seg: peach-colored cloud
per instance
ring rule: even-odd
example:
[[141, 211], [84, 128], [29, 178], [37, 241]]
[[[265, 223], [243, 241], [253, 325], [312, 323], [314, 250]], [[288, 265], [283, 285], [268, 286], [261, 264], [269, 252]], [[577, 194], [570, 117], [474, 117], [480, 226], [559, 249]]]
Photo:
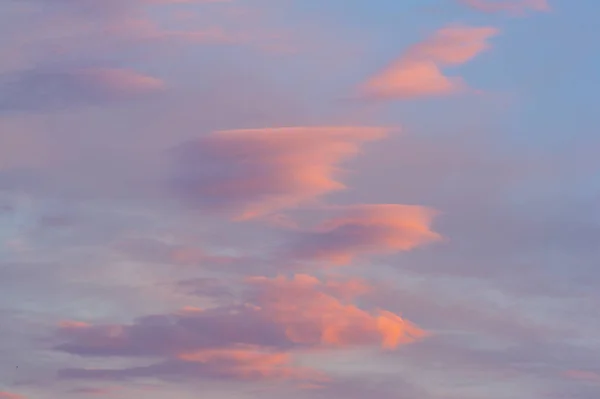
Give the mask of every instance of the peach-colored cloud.
[[259, 347], [247, 346], [241, 346], [233, 348], [206, 349], [178, 355], [178, 359], [188, 362], [200, 363], [212, 366], [213, 371], [228, 377], [245, 380], [268, 379], [293, 379], [318, 381], [327, 379], [324, 375], [313, 370], [294, 366], [291, 354], [284, 352], [266, 352]]
[[440, 69], [444, 66], [460, 65], [464, 64], [489, 47], [487, 40], [498, 32], [495, 28], [483, 27], [454, 26], [441, 29], [428, 39], [409, 48], [406, 53], [381, 72], [367, 80], [359, 89], [359, 95], [364, 98], [371, 99], [404, 99], [417, 97], [446, 95], [462, 90], [467, 87], [460, 77], [446, 77]]
[[515, 15], [522, 15], [528, 10], [543, 12], [546, 12], [550, 10], [550, 6], [547, 0], [458, 0], [459, 2], [476, 10], [488, 13], [493, 13], [506, 12]]
[[342, 215], [328, 220], [320, 225], [314, 231], [301, 233], [297, 242], [293, 244], [292, 256], [302, 259], [311, 259], [324, 261], [339, 265], [349, 264], [355, 257], [364, 254], [393, 253], [403, 251], [407, 251], [424, 244], [441, 239], [440, 235], [431, 230], [431, 225], [436, 212], [427, 207], [392, 204], [376, 204], [374, 205], [359, 205], [342, 208]]
[[60, 370], [61, 378], [120, 380], [150, 377], [155, 378], [201, 378], [235, 380], [288, 380], [315, 383], [323, 383], [329, 381], [323, 373], [295, 365], [294, 355], [306, 351], [378, 345], [385, 349], [392, 350], [403, 344], [408, 344], [427, 336], [426, 332], [398, 315], [384, 310], [364, 310], [350, 302], [370, 288], [364, 282], [353, 279], [338, 279], [323, 281], [313, 276], [300, 274], [290, 278], [280, 276], [275, 278], [255, 277], [248, 279], [249, 289], [241, 300], [244, 305], [218, 307], [201, 310], [189, 308], [169, 314], [146, 316], [129, 325], [102, 325], [94, 326], [78, 322], [61, 322], [58, 338], [64, 342], [55, 349], [88, 357], [155, 357], [158, 362], [148, 365], [118, 369], [76, 368]]
[[82, 322], [80, 321], [67, 320], [59, 322], [59, 326], [60, 328], [66, 330], [74, 330], [85, 329], [90, 327], [92, 326], [88, 323]]
[[365, 283], [350, 279], [339, 279], [322, 281], [313, 276], [300, 274], [290, 279], [282, 276], [274, 278], [256, 277], [248, 279], [249, 291], [239, 300], [245, 304], [203, 309], [190, 308], [170, 314], [148, 316], [137, 320], [131, 325], [92, 325], [76, 322], [61, 322], [58, 338], [64, 342], [56, 348], [69, 353], [87, 356], [158, 356], [167, 359], [180, 359], [181, 354], [210, 354], [223, 348], [258, 347], [269, 353], [286, 351], [295, 347], [301, 349], [320, 349], [352, 346], [379, 345], [388, 349], [393, 349], [402, 344], [407, 344], [426, 336], [424, 331], [398, 315], [384, 310], [369, 311], [360, 308], [351, 302], [352, 298], [363, 294], [368, 289]]
[[314, 277], [307, 275], [296, 275], [292, 280], [281, 276], [273, 279], [261, 277], [253, 278], [249, 281], [260, 287], [256, 303], [268, 317], [284, 327], [286, 335], [292, 342], [314, 346], [351, 346], [379, 342], [383, 348], [393, 349], [402, 344], [410, 343], [427, 335], [424, 331], [395, 314], [385, 311], [370, 313], [327, 293], [327, 283], [323, 283]]
[[361, 142], [378, 139], [384, 136], [390, 129], [378, 127], [332, 127], [293, 127], [219, 131], [184, 145], [177, 150], [177, 167], [173, 182], [175, 189], [189, 203], [193, 205], [229, 211], [240, 221], [267, 215], [278, 210], [295, 207], [315, 199], [325, 194], [346, 188], [338, 179], [341, 171], [338, 166], [340, 162], [357, 154]]

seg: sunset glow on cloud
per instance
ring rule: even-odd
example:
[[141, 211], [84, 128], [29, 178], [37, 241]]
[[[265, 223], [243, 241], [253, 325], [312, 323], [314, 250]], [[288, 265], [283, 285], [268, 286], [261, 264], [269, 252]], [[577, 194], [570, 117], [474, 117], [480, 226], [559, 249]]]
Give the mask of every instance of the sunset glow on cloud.
[[339, 171], [338, 163], [357, 154], [361, 142], [382, 138], [388, 129], [365, 127], [302, 127], [220, 131], [185, 145], [178, 151], [179, 165], [178, 175], [174, 179], [174, 185], [190, 203], [213, 208], [230, 208], [239, 219], [250, 219], [270, 212], [300, 205], [330, 192], [345, 189], [344, 184], [335, 179]]
[[600, 67], [595, 30], [600, 3], [529, 0], [376, 1], [262, 0], [24, 0], [0, 2], [0, 303], [0, 399], [164, 399], [280, 399], [598, 399], [600, 392], [598, 333], [600, 230], [598, 139], [599, 116], [594, 99], [599, 88], [594, 77]]
[[464, 64], [489, 47], [487, 40], [498, 32], [495, 28], [487, 27], [473, 27], [459, 26], [444, 28], [435, 33], [432, 37], [411, 47], [396, 61], [386, 69], [369, 79], [361, 89], [363, 96], [370, 98], [393, 99], [407, 99], [416, 97], [446, 95], [465, 89], [466, 85], [460, 77], [448, 77], [443, 74], [441, 67]]

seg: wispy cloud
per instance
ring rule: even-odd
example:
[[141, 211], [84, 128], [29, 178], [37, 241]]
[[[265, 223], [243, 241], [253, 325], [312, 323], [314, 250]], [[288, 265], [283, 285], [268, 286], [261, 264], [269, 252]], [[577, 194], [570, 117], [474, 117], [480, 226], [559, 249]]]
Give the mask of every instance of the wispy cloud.
[[137, 73], [131, 70], [98, 68], [83, 68], [66, 70], [35, 70], [19, 73], [0, 76], [0, 112], [19, 111], [42, 111], [67, 109], [74, 106], [102, 104], [142, 97], [165, 90], [165, 85], [160, 79]]
[[547, 0], [457, 0], [461, 3], [475, 10], [487, 13], [499, 13], [504, 12], [515, 15], [522, 15], [529, 11], [546, 12], [550, 10], [550, 6]]
[[373, 205], [355, 205], [339, 210], [340, 215], [324, 222], [313, 231], [300, 233], [298, 240], [294, 243], [291, 253], [293, 258], [319, 260], [329, 264], [343, 265], [352, 262], [355, 257], [366, 254], [393, 253], [407, 251], [430, 242], [441, 239], [440, 235], [429, 229], [436, 211], [424, 207], [393, 204], [377, 204]]
[[[597, 345], [600, 238], [596, 117], [590, 100], [598, 90], [594, 75], [594, 2], [573, 2], [549, 19], [504, 22], [501, 41], [496, 27], [452, 24], [461, 17], [491, 19], [480, 12], [513, 15], [549, 11], [547, 2], [448, 0], [443, 13], [408, 2], [322, 2], [314, 0], [19, 0], [0, 3], [0, 399], [88, 397], [193, 399], [201, 395], [218, 398], [361, 399], [505, 399], [597, 399], [600, 365]], [[570, 83], [540, 86], [533, 74], [550, 66], [562, 68]], [[439, 101], [408, 101], [471, 92], [478, 88], [510, 93], [512, 102], [498, 102], [498, 95], [456, 96]], [[585, 51], [586, 58], [563, 57], [565, 42]], [[361, 101], [334, 101], [352, 89]], [[376, 102], [402, 100], [389, 107]], [[378, 72], [377, 65], [396, 59]]]
[[220, 131], [180, 146], [175, 152], [177, 168], [172, 180], [173, 187], [189, 205], [229, 211], [238, 219], [250, 219], [283, 209], [290, 208], [315, 200], [328, 193], [344, 189], [344, 184], [339, 181], [340, 171], [338, 164], [358, 154], [360, 143], [381, 138], [391, 129], [378, 127], [356, 127], [325, 126], [321, 127], [291, 127]]
[[25, 397], [21, 395], [15, 393], [5, 392], [0, 392], [0, 398], [3, 399], [25, 399]]
[[411, 47], [397, 60], [381, 72], [370, 78], [359, 88], [359, 96], [367, 99], [390, 100], [403, 100], [421, 97], [447, 95], [465, 90], [467, 86], [460, 77], [447, 77], [442, 71], [443, 67], [464, 64], [489, 47], [488, 39], [497, 34], [497, 29], [489, 27], [477, 27], [455, 26], [441, 29], [428, 39]]

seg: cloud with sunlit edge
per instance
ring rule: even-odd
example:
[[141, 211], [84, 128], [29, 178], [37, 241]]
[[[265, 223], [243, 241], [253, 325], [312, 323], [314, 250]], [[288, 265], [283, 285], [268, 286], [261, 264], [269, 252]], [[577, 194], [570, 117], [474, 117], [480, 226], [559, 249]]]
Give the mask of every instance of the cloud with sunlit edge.
[[465, 90], [467, 86], [461, 77], [448, 77], [442, 72], [443, 67], [456, 66], [466, 63], [482, 52], [489, 48], [488, 40], [499, 32], [496, 28], [486, 27], [450, 26], [439, 30], [433, 35], [424, 41], [410, 47], [402, 56], [380, 72], [371, 77], [359, 87], [358, 92], [359, 97], [372, 100], [405, 100], [414, 98], [447, 95]]
[[219, 131], [183, 144], [174, 150], [175, 168], [170, 185], [186, 203], [194, 207], [230, 212], [237, 220], [245, 220], [264, 216], [276, 211], [297, 207], [311, 202], [326, 194], [345, 189], [345, 185], [340, 180], [342, 173], [339, 164], [357, 154], [362, 143], [384, 137], [391, 129], [383, 127], [324, 126], [320, 127], [288, 127]]
[[239, 304], [204, 309], [190, 308], [169, 314], [147, 316], [136, 320], [131, 324], [96, 325], [75, 321], [64, 321], [59, 328], [57, 338], [61, 342], [55, 349], [86, 358], [105, 358], [118, 357], [163, 359], [148, 366], [117, 369], [66, 369], [61, 372], [62, 378], [117, 380], [147, 377], [166, 378], [177, 375], [181, 378], [259, 379], [283, 379], [321, 381], [327, 378], [320, 371], [294, 366], [294, 354], [313, 349], [341, 349], [367, 346], [379, 346], [389, 351], [424, 338], [429, 334], [422, 329], [392, 312], [380, 309], [366, 310], [352, 303], [353, 299], [369, 290], [365, 283], [354, 279], [337, 279], [323, 281], [311, 275], [300, 274], [292, 277], [253, 277], [247, 279], [246, 292]]
[[325, 221], [312, 230], [295, 233], [289, 256], [293, 259], [314, 260], [336, 265], [343, 265], [348, 264], [358, 257], [371, 254], [392, 254], [411, 250], [415, 248], [441, 239], [440, 235], [430, 229], [437, 212], [430, 208], [419, 206], [395, 204], [372, 204], [341, 207], [337, 210], [338, 215]]

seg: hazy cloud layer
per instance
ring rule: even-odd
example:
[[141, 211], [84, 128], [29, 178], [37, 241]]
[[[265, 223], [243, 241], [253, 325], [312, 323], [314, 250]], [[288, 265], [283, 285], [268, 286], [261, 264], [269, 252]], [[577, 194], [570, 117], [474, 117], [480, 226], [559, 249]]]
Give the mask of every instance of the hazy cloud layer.
[[[325, 2], [314, 0], [169, 1], [165, 0], [22, 0], [0, 4], [0, 399], [111, 398], [192, 399], [200, 395], [217, 398], [486, 399], [597, 399], [599, 383], [598, 331], [600, 214], [596, 131], [600, 121], [594, 105], [597, 45], [593, 34], [599, 7], [593, 2], [552, 3], [527, 1], [458, 1], [432, 8], [411, 2]], [[537, 12], [537, 18], [507, 20], [484, 14], [519, 16]]]
[[39, 111], [62, 110], [75, 106], [102, 104], [142, 97], [165, 90], [165, 84], [159, 79], [127, 70], [99, 68], [85, 68], [70, 70], [50, 70], [28, 71], [16, 74], [7, 74], [0, 77], [0, 112], [21, 111]]

